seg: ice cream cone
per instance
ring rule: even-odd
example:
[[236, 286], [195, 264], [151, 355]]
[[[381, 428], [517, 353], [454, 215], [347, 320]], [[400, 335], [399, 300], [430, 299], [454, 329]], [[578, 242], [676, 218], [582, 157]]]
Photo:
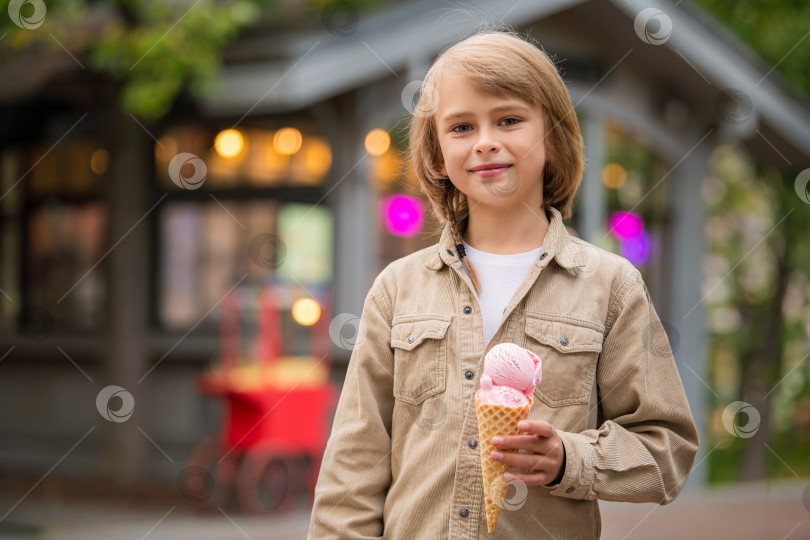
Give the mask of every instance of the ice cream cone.
[[529, 397], [529, 403], [521, 406], [510, 406], [495, 404], [481, 403], [476, 395], [476, 410], [479, 432], [479, 438], [484, 489], [488, 532], [493, 532], [498, 519], [508, 485], [503, 478], [503, 474], [511, 466], [491, 460], [491, 454], [496, 448], [490, 443], [493, 436], [502, 436], [519, 435], [518, 422], [527, 418], [533, 399]]

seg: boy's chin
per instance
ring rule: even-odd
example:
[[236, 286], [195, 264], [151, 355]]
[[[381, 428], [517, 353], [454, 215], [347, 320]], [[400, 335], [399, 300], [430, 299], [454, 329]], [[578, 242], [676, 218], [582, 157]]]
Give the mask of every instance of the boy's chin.
[[507, 196], [502, 195], [498, 196], [489, 194], [476, 200], [471, 200], [471, 205], [479, 208], [480, 209], [489, 209], [497, 211], [511, 211], [520, 207], [522, 207], [522, 202], [515, 194]]

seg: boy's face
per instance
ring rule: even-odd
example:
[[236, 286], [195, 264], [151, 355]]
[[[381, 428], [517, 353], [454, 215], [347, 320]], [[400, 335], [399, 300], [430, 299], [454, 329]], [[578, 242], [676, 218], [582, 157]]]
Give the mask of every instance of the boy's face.
[[437, 83], [438, 105], [434, 117], [441, 154], [438, 161], [442, 171], [462, 193], [467, 196], [470, 207], [487, 206], [501, 211], [528, 205], [536, 210], [543, 207], [543, 191], [542, 176], [546, 155], [544, 142], [545, 124], [542, 107], [511, 96], [500, 97], [488, 94], [476, 88], [468, 77], [450, 72], [442, 75]]

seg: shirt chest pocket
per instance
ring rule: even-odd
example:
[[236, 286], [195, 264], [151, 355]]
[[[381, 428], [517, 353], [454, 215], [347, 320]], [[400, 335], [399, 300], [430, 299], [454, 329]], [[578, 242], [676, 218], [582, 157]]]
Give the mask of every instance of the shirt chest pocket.
[[447, 357], [448, 351], [446, 336], [451, 320], [451, 315], [427, 315], [401, 317], [394, 319], [391, 334], [391, 346], [394, 351], [394, 396], [402, 401], [417, 405], [429, 397], [445, 391], [446, 385]]
[[571, 322], [555, 320], [534, 314], [527, 314], [526, 323], [526, 347], [536, 353], [542, 360], [542, 382], [534, 388], [536, 397], [549, 405], [554, 407], [588, 403], [593, 389], [598, 358], [602, 349], [603, 333], [595, 329]]

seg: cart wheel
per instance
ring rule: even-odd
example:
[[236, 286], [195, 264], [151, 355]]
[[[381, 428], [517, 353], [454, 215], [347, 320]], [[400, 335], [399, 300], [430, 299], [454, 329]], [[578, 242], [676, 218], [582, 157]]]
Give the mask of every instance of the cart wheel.
[[229, 455], [220, 462], [218, 443], [214, 438], [209, 437], [201, 441], [192, 452], [186, 466], [177, 478], [177, 486], [181, 495], [190, 502], [199, 510], [209, 512], [231, 504], [233, 497], [232, 490], [234, 486], [238, 459]]
[[258, 448], [249, 450], [240, 466], [237, 490], [240, 505], [245, 513], [265, 513], [277, 511], [289, 507], [293, 481], [294, 470], [291, 456], [275, 452], [271, 448]]

